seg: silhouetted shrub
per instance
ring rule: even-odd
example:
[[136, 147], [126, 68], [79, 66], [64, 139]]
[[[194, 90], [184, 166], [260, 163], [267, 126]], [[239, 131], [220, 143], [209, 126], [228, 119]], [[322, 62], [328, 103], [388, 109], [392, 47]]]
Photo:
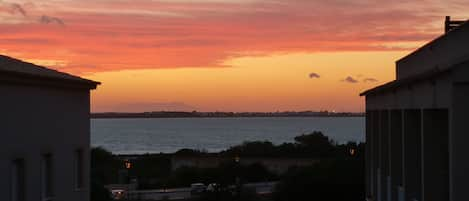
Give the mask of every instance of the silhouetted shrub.
[[91, 153], [91, 178], [95, 180], [99, 183], [107, 184], [116, 183], [117, 181], [118, 170], [122, 167], [122, 162], [116, 159], [112, 154], [112, 153], [100, 147], [92, 148]]
[[91, 150], [91, 180], [90, 178], [91, 186], [91, 192], [90, 196], [92, 201], [111, 201], [110, 193], [103, 185], [113, 183], [116, 181], [118, 167], [120, 163], [117, 161], [111, 153], [102, 148], [98, 147]]
[[363, 161], [361, 158], [345, 159], [324, 161], [322, 163], [312, 167], [290, 169], [287, 174], [282, 177], [281, 182], [277, 185], [274, 197], [274, 201], [304, 201], [317, 200], [338, 201], [342, 201], [346, 200], [351, 201], [360, 201], [364, 200], [364, 176]]
[[104, 184], [94, 179], [92, 179], [91, 182], [91, 196], [90, 194], [91, 199], [89, 200], [94, 201], [111, 201], [110, 193], [105, 187], [104, 189]]
[[174, 153], [174, 155], [181, 156], [198, 156], [203, 155], [208, 153], [205, 151], [200, 150], [186, 149], [181, 149], [179, 150], [178, 151]]
[[315, 131], [311, 133], [301, 135], [294, 138], [295, 142], [293, 143], [284, 143], [279, 145], [275, 145], [268, 141], [264, 141], [244, 142], [243, 144], [231, 147], [227, 150], [221, 152], [221, 155], [227, 156], [258, 157], [329, 157], [334, 157], [337, 152], [335, 142], [331, 140], [321, 132]]

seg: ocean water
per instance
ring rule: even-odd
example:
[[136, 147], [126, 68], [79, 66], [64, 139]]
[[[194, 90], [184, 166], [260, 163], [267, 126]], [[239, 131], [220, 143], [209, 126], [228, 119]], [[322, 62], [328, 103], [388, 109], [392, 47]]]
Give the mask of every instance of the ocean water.
[[245, 141], [267, 140], [277, 144], [285, 142], [293, 142], [295, 136], [314, 131], [321, 131], [332, 139], [340, 143], [351, 141], [357, 142], [365, 140], [365, 119], [361, 117], [261, 117], [257, 118], [164, 118], [142, 119], [91, 119], [91, 143], [93, 147], [102, 147], [116, 154], [171, 153], [183, 148], [189, 148], [214, 152], [226, 149], [232, 146], [240, 144]]

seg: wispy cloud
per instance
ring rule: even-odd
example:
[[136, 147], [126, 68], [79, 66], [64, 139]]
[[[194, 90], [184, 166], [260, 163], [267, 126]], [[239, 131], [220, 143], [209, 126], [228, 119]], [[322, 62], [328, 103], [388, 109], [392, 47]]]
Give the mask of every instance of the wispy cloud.
[[20, 4], [14, 3], [13, 3], [10, 5], [12, 9], [11, 9], [13, 13], [19, 13], [23, 16], [27, 16], [27, 13]]
[[378, 82], [378, 80], [374, 78], [367, 78], [363, 79], [363, 82], [367, 83], [368, 82]]
[[352, 83], [356, 83], [360, 82], [356, 79], [350, 76], [347, 76], [347, 77], [341, 80], [341, 82]]
[[[25, 26], [31, 25], [33, 23], [37, 23], [32, 19], [38, 18], [37, 22], [41, 24], [57, 24], [62, 26], [66, 26], [63, 20], [57, 17], [54, 17], [42, 14], [41, 10], [35, 10], [36, 6], [34, 3], [30, 2], [24, 4], [14, 3], [8, 3], [0, 0], [0, 13], [5, 12], [11, 15], [13, 15], [8, 18], [4, 18], [0, 23], [0, 28], [2, 25], [5, 26], [11, 24], [10, 22], [21, 22]], [[25, 8], [31, 9], [33, 10], [29, 11]], [[16, 16], [20, 15], [20, 17]]]
[[22, 16], [22, 17], [26, 17], [27, 16], [27, 12], [26, 11], [20, 4], [16, 3], [10, 3], [2, 1], [0, 1], [0, 13], [5, 12], [11, 15], [15, 15], [18, 14]]
[[65, 23], [60, 18], [48, 16], [47, 15], [43, 15], [39, 18], [39, 22], [43, 24], [55, 24], [53, 23], [63, 26], [65, 26]]
[[321, 77], [319, 74], [312, 72], [314, 73], [310, 73], [309, 76], [311, 79], [317, 78], [315, 79], [317, 79]]

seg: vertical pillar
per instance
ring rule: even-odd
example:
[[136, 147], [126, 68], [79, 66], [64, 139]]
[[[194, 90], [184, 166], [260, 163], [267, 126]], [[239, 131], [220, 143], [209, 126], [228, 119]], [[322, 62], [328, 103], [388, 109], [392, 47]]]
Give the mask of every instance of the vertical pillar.
[[391, 168], [390, 172], [392, 180], [391, 187], [392, 185], [392, 192], [391, 201], [398, 201], [400, 187], [403, 185], [402, 182], [403, 178], [402, 173], [402, 165], [403, 167], [402, 158], [402, 110], [392, 110], [391, 113], [390, 128], [391, 144], [390, 148]]
[[402, 151], [401, 155], [402, 167], [402, 185], [399, 189], [399, 201], [406, 201], [405, 189], [406, 183], [406, 175], [405, 166], [406, 168], [405, 159], [405, 142], [406, 144], [405, 137], [405, 126], [404, 128], [405, 122], [404, 124], [405, 119], [404, 118], [405, 110], [402, 110], [401, 113], [401, 120], [402, 118], [401, 125], [402, 133], [401, 137], [402, 141]]
[[372, 160], [371, 156], [372, 152], [372, 124], [372, 112], [367, 110], [366, 115], [366, 136], [365, 157], [366, 157], [365, 164], [365, 169], [366, 175], [365, 173], [366, 189], [366, 194], [367, 198], [373, 197], [372, 193], [373, 189], [372, 188], [372, 177], [373, 179], [372, 171], [373, 169], [372, 164]]
[[404, 188], [406, 200], [411, 201], [416, 200], [421, 201], [421, 135], [421, 110], [404, 110], [404, 145], [404, 171], [405, 179], [404, 184], [405, 184]]
[[449, 160], [448, 137], [449, 127], [448, 110], [444, 109], [432, 109], [423, 111], [423, 156], [423, 187], [422, 196], [425, 201], [432, 201], [449, 200]]
[[371, 124], [372, 132], [372, 153], [371, 151], [372, 157], [372, 164], [373, 168], [372, 172], [373, 176], [373, 196], [374, 200], [379, 201], [380, 201], [380, 171], [379, 164], [380, 156], [379, 158], [380, 152], [380, 145], [379, 120], [379, 111], [373, 111], [372, 114], [372, 126]]
[[390, 178], [389, 165], [389, 113], [386, 109], [380, 112], [380, 159], [381, 181], [381, 200], [384, 201], [391, 201], [387, 199], [389, 198], [388, 197], [390, 183], [389, 185]]

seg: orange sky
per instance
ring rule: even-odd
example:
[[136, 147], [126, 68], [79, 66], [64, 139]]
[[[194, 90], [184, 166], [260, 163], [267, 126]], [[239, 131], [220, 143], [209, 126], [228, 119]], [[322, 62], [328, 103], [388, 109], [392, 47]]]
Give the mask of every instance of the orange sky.
[[469, 4], [461, 0], [440, 1], [432, 0], [413, 2], [404, 1], [364, 0], [349, 1], [345, 0], [320, 1], [308, 0], [121, 0], [74, 0], [14, 1], [0, 0], [0, 53], [99, 81], [103, 83], [92, 95], [92, 112], [115, 111], [197, 110], [202, 111], [260, 111], [315, 110], [364, 111], [363, 99], [357, 96], [360, 91], [394, 79], [394, 61], [442, 33], [444, 15], [451, 15], [464, 19]]

